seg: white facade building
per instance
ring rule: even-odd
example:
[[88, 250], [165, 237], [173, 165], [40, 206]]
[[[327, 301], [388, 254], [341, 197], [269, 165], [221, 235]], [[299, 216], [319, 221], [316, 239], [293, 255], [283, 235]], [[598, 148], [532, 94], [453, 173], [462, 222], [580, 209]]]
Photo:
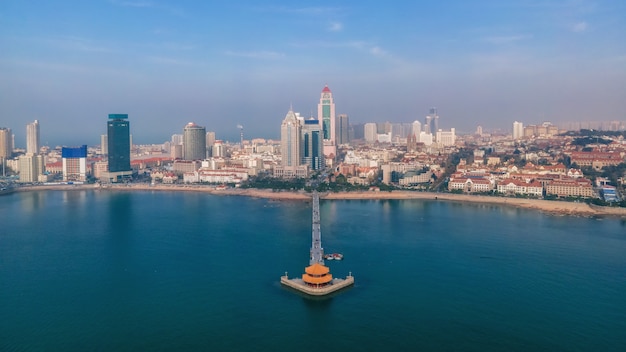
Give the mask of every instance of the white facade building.
[[366, 142], [368, 142], [373, 143], [377, 141], [377, 135], [378, 135], [377, 131], [377, 127], [376, 123], [366, 123], [364, 126], [364, 137]]
[[524, 136], [524, 127], [522, 122], [515, 121], [513, 124], [513, 139], [517, 140], [523, 138]]
[[32, 123], [27, 124], [26, 129], [26, 152], [33, 154], [38, 154], [40, 146], [40, 132], [39, 123], [37, 119]]

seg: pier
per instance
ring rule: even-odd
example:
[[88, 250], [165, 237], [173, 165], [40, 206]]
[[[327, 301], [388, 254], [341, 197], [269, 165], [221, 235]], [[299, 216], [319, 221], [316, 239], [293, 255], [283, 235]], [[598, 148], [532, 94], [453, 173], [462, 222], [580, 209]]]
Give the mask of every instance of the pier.
[[281, 284], [309, 295], [314, 296], [324, 296], [354, 284], [354, 278], [351, 273], [344, 279], [334, 278], [330, 273], [330, 269], [324, 265], [324, 253], [321, 241], [321, 229], [319, 203], [319, 196], [317, 192], [313, 192], [312, 228], [312, 244], [310, 252], [310, 257], [309, 266], [305, 268], [305, 272], [301, 278], [289, 278], [287, 273], [281, 277]]

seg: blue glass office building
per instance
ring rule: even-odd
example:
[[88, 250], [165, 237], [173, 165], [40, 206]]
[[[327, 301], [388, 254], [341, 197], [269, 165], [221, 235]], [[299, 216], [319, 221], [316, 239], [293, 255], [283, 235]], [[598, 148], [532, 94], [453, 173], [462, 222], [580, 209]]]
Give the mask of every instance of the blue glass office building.
[[128, 118], [128, 114], [109, 114], [107, 124], [108, 157], [108, 164], [109, 172], [124, 172], [131, 171], [130, 158], [130, 135]]
[[309, 166], [311, 170], [319, 170], [323, 169], [325, 165], [323, 153], [323, 135], [319, 125], [319, 121], [316, 119], [309, 119], [304, 121], [304, 125], [302, 129], [302, 136], [301, 140], [302, 146], [302, 164], [310, 165]]

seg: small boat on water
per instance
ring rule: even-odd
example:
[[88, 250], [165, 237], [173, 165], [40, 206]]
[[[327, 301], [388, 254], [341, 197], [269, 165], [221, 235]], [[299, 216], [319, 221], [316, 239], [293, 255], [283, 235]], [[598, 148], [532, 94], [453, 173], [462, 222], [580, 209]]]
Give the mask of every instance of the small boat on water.
[[328, 254], [324, 255], [324, 259], [327, 260], [341, 260], [343, 259], [343, 255], [339, 253], [331, 253], [333, 254]]

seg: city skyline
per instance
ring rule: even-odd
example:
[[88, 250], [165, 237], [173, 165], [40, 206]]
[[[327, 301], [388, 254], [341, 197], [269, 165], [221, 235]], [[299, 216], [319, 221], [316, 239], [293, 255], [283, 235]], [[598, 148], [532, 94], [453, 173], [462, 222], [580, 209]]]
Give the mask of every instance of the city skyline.
[[[578, 1], [497, 3], [450, 1], [440, 4], [398, 4], [386, 7], [370, 1], [354, 3], [338, 1], [329, 6], [299, 5], [278, 1], [270, 5], [253, 2], [221, 3], [114, 0], [96, 3], [65, 1], [33, 5], [11, 0], [0, 5], [0, 127], [11, 128], [16, 137], [16, 146], [25, 146], [24, 125], [37, 119], [43, 123], [41, 145], [66, 145], [97, 144], [99, 136], [105, 133], [99, 120], [108, 113], [122, 112], [132, 115], [134, 137], [138, 144], [165, 141], [189, 121], [195, 121], [226, 140], [238, 140], [240, 122], [251, 137], [280, 138], [275, 126], [292, 102], [306, 116], [316, 110], [316, 96], [326, 84], [332, 89], [337, 114], [347, 114], [353, 124], [380, 121], [423, 122], [429, 107], [436, 106], [442, 119], [440, 128], [473, 131], [478, 125], [509, 130], [513, 120], [526, 123], [624, 120], [626, 116], [626, 46], [624, 42], [626, 3], [603, 1]], [[69, 136], [67, 125], [81, 131], [82, 135]]]

